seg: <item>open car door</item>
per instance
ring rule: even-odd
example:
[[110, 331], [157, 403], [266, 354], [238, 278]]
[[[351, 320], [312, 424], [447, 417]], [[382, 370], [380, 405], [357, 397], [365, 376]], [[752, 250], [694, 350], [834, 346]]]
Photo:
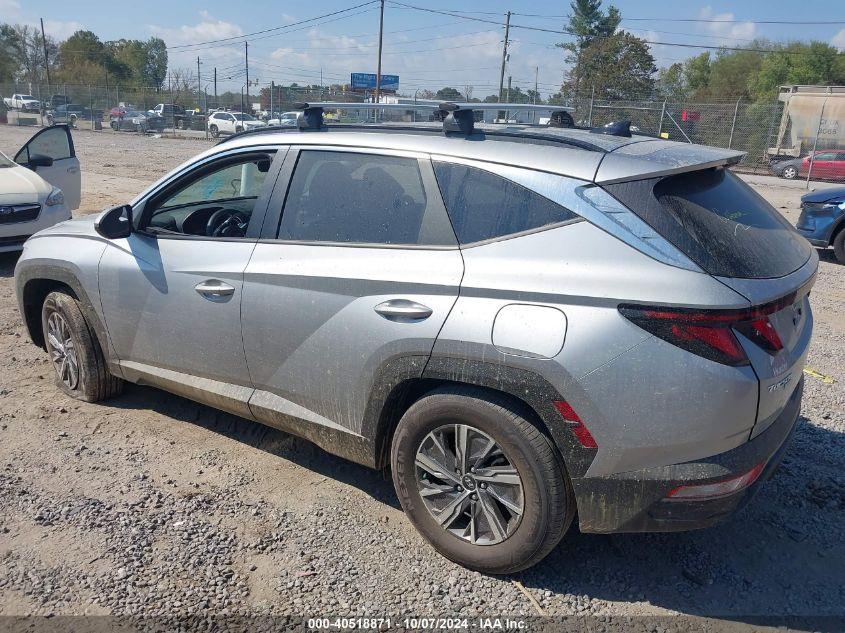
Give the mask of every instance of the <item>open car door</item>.
[[[56, 125], [39, 130], [18, 152], [14, 158], [15, 162], [34, 171], [46, 181], [62, 190], [69, 210], [74, 210], [79, 207], [81, 198], [81, 177], [79, 160], [76, 156], [70, 131], [67, 125]], [[44, 161], [44, 156], [50, 160]]]

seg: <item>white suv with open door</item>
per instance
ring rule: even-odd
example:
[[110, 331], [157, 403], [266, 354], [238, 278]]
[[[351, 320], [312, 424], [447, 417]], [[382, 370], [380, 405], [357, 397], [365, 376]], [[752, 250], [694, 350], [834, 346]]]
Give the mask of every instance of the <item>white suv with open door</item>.
[[57, 125], [40, 130], [17, 152], [13, 161], [0, 152], [0, 252], [21, 250], [24, 241], [36, 232], [71, 218], [71, 211], [79, 207], [81, 195], [81, 178], [79, 161], [75, 154], [72, 138], [67, 125]]

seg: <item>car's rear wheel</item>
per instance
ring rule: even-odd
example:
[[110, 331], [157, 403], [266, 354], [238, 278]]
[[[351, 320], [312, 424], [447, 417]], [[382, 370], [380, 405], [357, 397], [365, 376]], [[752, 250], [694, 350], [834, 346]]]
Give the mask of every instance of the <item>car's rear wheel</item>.
[[115, 396], [121, 392], [124, 384], [123, 380], [111, 374], [107, 367], [106, 361], [95, 334], [85, 318], [76, 299], [65, 292], [56, 291], [47, 295], [42, 307], [42, 325], [45, 345], [57, 377], [57, 384], [68, 395], [81, 400], [92, 402]]
[[118, 131], [119, 127], [119, 123], [115, 120], [112, 120], [110, 123], [111, 130]]
[[394, 484], [403, 508], [416, 528], [444, 556], [471, 569], [494, 574], [513, 573], [537, 563], [555, 547], [569, 527], [575, 512], [574, 495], [563, 462], [548, 437], [529, 420], [530, 415], [508, 399], [486, 391], [465, 387], [453, 387], [435, 390], [412, 405], [399, 423], [392, 442], [391, 463]]
[[794, 179], [798, 176], [798, 171], [796, 167], [792, 166], [786, 166], [782, 172], [782, 176], [786, 179]]
[[845, 227], [842, 227], [835, 236], [832, 244], [836, 258], [840, 263], [845, 264]]
[[219, 130], [217, 126], [212, 124], [209, 128], [209, 132], [213, 138], [218, 138], [219, 136]]

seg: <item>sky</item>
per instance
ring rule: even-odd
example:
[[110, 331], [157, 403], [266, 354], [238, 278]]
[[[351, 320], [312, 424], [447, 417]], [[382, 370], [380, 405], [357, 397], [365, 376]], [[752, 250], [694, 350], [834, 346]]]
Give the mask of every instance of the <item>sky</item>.
[[[34, 24], [44, 17], [46, 32], [61, 40], [80, 28], [93, 31], [103, 40], [159, 36], [167, 42], [171, 69], [186, 69], [195, 73], [199, 55], [203, 82], [210, 82], [216, 66], [219, 91], [241, 89], [244, 79], [244, 34], [289, 26], [249, 37], [249, 80], [281, 83], [318, 84], [322, 75], [323, 83], [348, 83], [351, 72], [376, 72], [379, 17], [378, 2], [300, 25], [294, 23], [362, 4], [366, 0], [323, 0], [319, 3], [290, 0], [285, 2], [209, 0], [200, 3], [153, 0], [123, 4], [116, 10], [104, 10], [100, 3], [59, 0], [0, 0], [0, 21]], [[514, 11], [511, 23], [507, 76], [525, 91], [537, 84], [542, 97], [558, 91], [566, 69], [563, 53], [554, 43], [568, 40], [569, 36], [521, 28], [525, 26], [554, 30], [564, 29], [569, 0], [489, 0], [483, 3], [466, 0], [400, 0], [404, 4], [444, 11], [461, 12], [472, 20], [408, 8], [387, 0], [384, 17], [384, 44], [382, 74], [399, 74], [401, 94], [451, 85], [464, 92], [469, 85], [475, 98], [498, 92], [505, 12]], [[668, 45], [745, 46], [760, 36], [777, 41], [821, 39], [845, 51], [845, 4], [839, 0], [733, 0], [690, 0], [671, 2], [664, 0], [615, 0], [623, 16], [622, 28], [653, 43], [650, 48], [660, 68], [706, 50]], [[763, 24], [764, 21], [817, 21], [823, 24]], [[227, 38], [238, 38], [204, 45], [196, 43]]]

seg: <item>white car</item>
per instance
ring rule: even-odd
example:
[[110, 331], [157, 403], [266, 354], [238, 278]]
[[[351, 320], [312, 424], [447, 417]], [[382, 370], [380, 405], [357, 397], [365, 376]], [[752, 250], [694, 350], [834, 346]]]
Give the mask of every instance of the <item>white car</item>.
[[79, 161], [75, 154], [72, 138], [67, 125], [57, 125], [40, 130], [18, 151], [13, 160], [0, 153], [0, 252], [21, 250], [25, 241], [36, 232], [71, 218], [71, 211], [79, 207], [81, 195], [81, 178]]
[[35, 111], [39, 110], [41, 106], [40, 101], [30, 95], [17, 93], [8, 98], [4, 98], [4, 102], [7, 107], [12, 109], [31, 110]]
[[221, 134], [232, 134], [253, 129], [267, 126], [267, 123], [263, 122], [248, 114], [243, 113], [221, 112], [212, 113], [208, 118], [208, 128], [212, 137], [216, 138]]
[[275, 126], [295, 127], [297, 124], [297, 119], [299, 112], [294, 111], [282, 113], [280, 117], [272, 118], [268, 121], [268, 125]]

